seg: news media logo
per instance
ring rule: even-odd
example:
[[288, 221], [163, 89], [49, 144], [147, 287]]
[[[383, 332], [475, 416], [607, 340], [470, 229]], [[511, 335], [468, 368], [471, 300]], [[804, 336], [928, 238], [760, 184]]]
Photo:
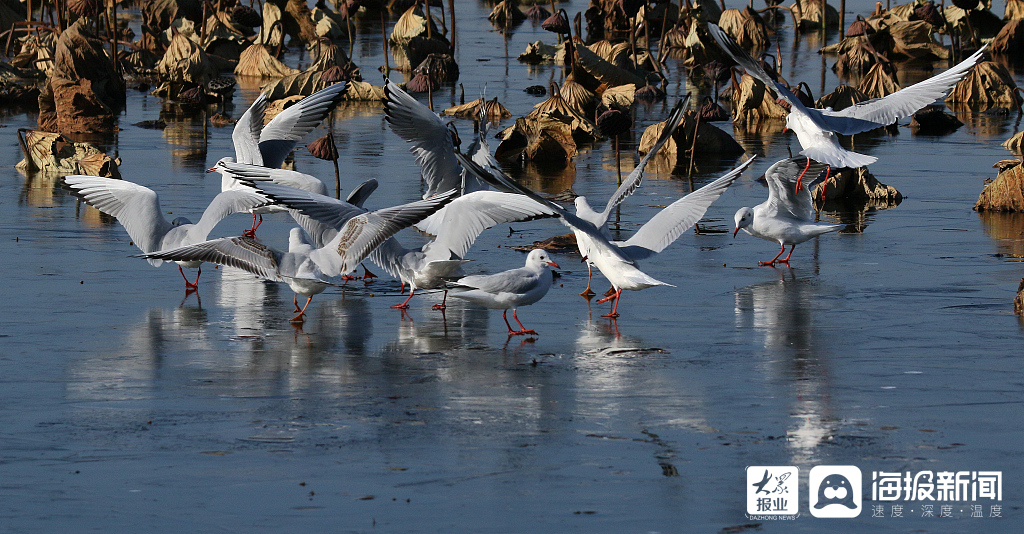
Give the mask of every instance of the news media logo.
[[860, 469], [855, 466], [816, 466], [811, 469], [808, 479], [809, 508], [812, 516], [822, 518], [850, 518], [857, 517], [862, 509], [862, 477]]
[[747, 510], [748, 516], [794, 516], [798, 514], [799, 504], [799, 483], [798, 468], [794, 466], [750, 466], [746, 468], [747, 500]]

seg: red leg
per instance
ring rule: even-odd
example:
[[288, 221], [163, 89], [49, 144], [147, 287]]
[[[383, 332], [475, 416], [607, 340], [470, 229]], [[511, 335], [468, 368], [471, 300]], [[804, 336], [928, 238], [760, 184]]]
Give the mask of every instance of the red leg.
[[199, 271], [195, 280], [195, 282], [189, 282], [187, 278], [186, 278], [180, 265], [178, 265], [179, 271], [185, 281], [186, 289], [189, 290], [196, 290], [198, 286], [198, 281], [201, 274], [201, 266], [199, 267]]
[[297, 302], [297, 295], [293, 296], [293, 303], [295, 307], [295, 312], [300, 312], [301, 310], [298, 305]]
[[617, 299], [620, 293], [620, 290], [616, 289], [613, 284], [609, 289], [604, 295], [604, 298], [598, 300], [597, 303], [600, 304], [609, 301], [613, 299]]
[[309, 304], [313, 296], [309, 296], [306, 303], [296, 316], [292, 318], [290, 322], [304, 322], [304, 312], [306, 308]]
[[536, 331], [531, 329], [532, 330], [526, 330], [525, 328], [519, 320], [517, 316], [517, 311], [515, 308], [513, 311], [513, 316], [520, 328], [519, 332], [515, 332], [516, 335], [538, 335]]
[[363, 279], [370, 279], [377, 278], [377, 275], [374, 274], [368, 270], [365, 266], [366, 265], [362, 265], [364, 272]]
[[588, 269], [588, 283], [587, 287], [584, 292], [581, 292], [580, 295], [589, 299], [596, 294], [591, 290], [592, 269], [589, 263], [587, 263]]
[[398, 309], [408, 309], [408, 303], [414, 295], [415, 289], [411, 288], [408, 298], [402, 303], [393, 305], [390, 307]]
[[809, 168], [810, 162], [810, 158], [807, 158], [807, 163], [803, 172], [799, 175], [796, 183], [796, 187], [795, 191], [798, 193], [802, 187], [802, 178]]
[[[777, 260], [780, 262], [788, 264], [793, 251], [795, 248], [795, 244], [792, 245], [789, 253], [785, 259]], [[783, 245], [783, 249], [784, 251], [784, 247]]]
[[785, 246], [786, 245], [782, 244], [780, 252], [771, 260], [766, 262], [764, 261], [758, 261], [759, 266], [770, 266], [774, 265], [783, 252], [785, 252]]
[[255, 234], [256, 230], [262, 223], [262, 216], [258, 215], [259, 219], [257, 223], [257, 214], [253, 212], [253, 220], [251, 229], [243, 232], [243, 236], [251, 238], [255, 238]]
[[431, 309], [438, 310], [445, 310], [446, 308], [446, 301], [448, 290], [445, 290], [443, 299], [442, 303], [433, 305]]
[[827, 181], [830, 175], [831, 166], [829, 165], [826, 170], [826, 174], [825, 179], [822, 186], [822, 202], [824, 203], [826, 199]]
[[[621, 294], [621, 289], [618, 289], [614, 295], [615, 302], [612, 309], [610, 313], [601, 315], [604, 317], [614, 318], [620, 316], [617, 312], [617, 307], [619, 303]], [[606, 298], [601, 300], [607, 300]]]
[[507, 320], [507, 309], [503, 311], [503, 315], [502, 316], [507, 326], [508, 330], [508, 334], [509, 336], [516, 335], [516, 332], [512, 330], [511, 326]]

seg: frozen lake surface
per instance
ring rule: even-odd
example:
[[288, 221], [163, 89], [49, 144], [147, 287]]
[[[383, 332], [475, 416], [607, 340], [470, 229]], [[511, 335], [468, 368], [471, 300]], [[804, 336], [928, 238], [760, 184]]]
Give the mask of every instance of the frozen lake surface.
[[[155, 269], [138, 258], [127, 234], [48, 179], [19, 174], [16, 129], [35, 126], [35, 116], [9, 112], [0, 119], [6, 150], [0, 158], [0, 254], [3, 258], [0, 320], [0, 530], [103, 532], [522, 532], [712, 532], [759, 522], [763, 531], [1014, 531], [1021, 516], [1024, 328], [1011, 306], [1021, 276], [1023, 216], [975, 214], [971, 209], [994, 162], [1011, 156], [999, 145], [1019, 129], [1017, 114], [960, 113], [964, 126], [947, 137], [914, 136], [903, 123], [897, 136], [868, 138], [857, 149], [878, 157], [870, 172], [906, 197], [895, 209], [821, 214], [821, 220], [857, 224], [797, 247], [790, 267], [757, 267], [777, 252], [776, 245], [731, 231], [734, 211], [763, 201], [768, 191], [755, 180], [770, 164], [800, 149], [791, 134], [762, 138], [734, 133], [761, 160], [708, 210], [700, 236], [691, 232], [643, 266], [646, 273], [676, 286], [624, 293], [618, 321], [601, 318], [609, 307], [579, 298], [588, 274], [578, 255], [554, 254], [562, 275], [544, 300], [519, 311], [537, 338], [507, 338], [500, 313], [452, 299], [446, 313], [430, 310], [440, 293], [417, 295], [406, 314], [388, 306], [401, 301], [396, 280], [351, 283], [316, 296], [300, 329], [291, 325], [291, 290], [227, 269], [204, 268], [198, 293], [184, 296], [181, 278], [170, 265]], [[954, 519], [870, 517], [828, 521], [811, 518], [803, 492], [800, 518], [792, 522], [752, 521], [745, 518], [745, 465], [796, 465], [804, 491], [811, 466], [857, 465], [864, 473], [866, 503], [872, 471], [1003, 471], [1002, 519], [970, 517], [969, 503], [954, 502]], [[121, 176], [157, 190], [166, 211], [196, 219], [221, 184], [203, 171], [231, 153], [230, 128], [201, 129], [202, 118], [180, 116], [176, 105], [142, 93], [130, 93], [118, 136], [102, 148], [122, 157]], [[518, 117], [540, 101], [522, 90], [561, 77], [561, 69], [516, 62], [527, 43], [553, 36], [528, 22], [513, 33], [506, 54], [481, 2], [464, 2], [458, 56], [467, 98], [496, 97]], [[335, 113], [344, 191], [371, 177], [383, 184], [367, 205], [381, 207], [420, 198], [418, 170], [404, 143], [387, 128], [380, 105], [345, 104]], [[567, 232], [559, 222], [541, 220], [487, 231], [469, 254], [468, 272], [494, 272], [523, 265], [525, 254], [508, 249]], [[616, 186], [611, 142], [583, 147], [574, 174], [526, 175], [527, 183], [551, 194], [568, 188], [603, 203]], [[620, 210], [623, 236], [690, 189], [686, 178], [654, 172]], [[821, 77], [816, 37], [796, 41], [789, 25], [779, 33], [787, 79], [809, 81], [817, 96]], [[677, 61], [670, 61], [669, 101], [635, 108], [638, 124], [622, 147], [626, 170], [644, 127], [665, 117], [673, 101], [688, 90]], [[367, 26], [353, 54], [367, 81], [380, 85], [379, 26]], [[333, 167], [299, 149], [295, 167], [333, 184]], [[268, 216], [259, 237], [284, 249], [290, 218]], [[697, 186], [717, 177], [735, 162], [701, 161]], [[220, 223], [215, 236], [238, 235], [250, 222], [243, 213]], [[233, 113], [244, 111], [259, 88], [236, 90]], [[162, 133], [130, 125], [159, 117], [170, 125]], [[434, 95], [440, 109], [458, 98], [447, 88]], [[849, 2], [849, 13], [869, 13], [868, 2]], [[838, 82], [830, 70], [824, 83], [830, 91]], [[586, 8], [579, 0], [568, 5], [571, 14]], [[457, 121], [467, 140], [472, 123]], [[402, 241], [422, 239], [407, 229]]]

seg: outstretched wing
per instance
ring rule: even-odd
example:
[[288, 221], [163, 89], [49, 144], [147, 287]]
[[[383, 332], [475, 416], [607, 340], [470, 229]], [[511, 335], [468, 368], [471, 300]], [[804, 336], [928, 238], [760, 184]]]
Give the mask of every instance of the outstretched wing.
[[251, 189], [244, 189], [240, 188], [223, 191], [216, 196], [204, 212], [200, 220], [188, 230], [188, 241], [195, 242], [205, 241], [212, 230], [223, 219], [235, 213], [247, 212], [258, 207], [270, 204], [271, 200]]
[[240, 236], [215, 239], [177, 248], [140, 255], [148, 259], [158, 259], [166, 261], [197, 261], [214, 263], [234, 267], [249, 272], [266, 280], [281, 281], [279, 264], [282, 254], [253, 238]]
[[300, 100], [280, 113], [263, 128], [259, 137], [259, 151], [261, 152], [264, 166], [272, 168], [280, 168], [288, 155], [297, 142], [310, 132], [326, 118], [343, 96], [347, 83], [338, 82]]
[[403, 205], [361, 214], [349, 219], [334, 238], [322, 248], [313, 251], [309, 256], [326, 275], [333, 276], [350, 272], [379, 245], [399, 231], [418, 222], [440, 209], [458, 195], [458, 190], [453, 189], [427, 199]]
[[263, 126], [267, 97], [266, 93], [261, 93], [241, 116], [236, 123], [232, 133], [232, 139], [236, 155], [235, 159], [237, 162], [263, 166], [263, 158], [259, 148], [260, 137]]
[[441, 118], [391, 81], [385, 80], [385, 117], [393, 132], [411, 145], [410, 149], [421, 169], [421, 174], [428, 187], [423, 198], [431, 197], [439, 192], [462, 187], [462, 171], [454, 155], [455, 145], [447, 125]]
[[290, 209], [293, 217], [312, 239], [314, 244], [322, 246], [335, 237], [338, 231], [353, 217], [365, 213], [364, 209], [331, 197], [269, 182], [256, 181], [247, 183], [276, 203]]
[[753, 157], [723, 176], [678, 200], [663, 209], [644, 225], [628, 240], [618, 245], [625, 255], [634, 260], [640, 260], [662, 251], [696, 223], [706, 212], [709, 207], [739, 176], [756, 159]]
[[865, 101], [839, 111], [821, 110], [824, 122], [828, 128], [841, 134], [851, 135], [862, 132], [863, 121], [878, 125], [888, 125], [900, 119], [908, 117], [924, 107], [945, 96], [948, 91], [959, 82], [980, 59], [986, 48], [987, 44], [969, 57], [946, 71], [921, 82], [902, 89], [882, 98]]
[[430, 250], [432, 256], [439, 254], [437, 259], [448, 260], [453, 255], [457, 258], [463, 258], [475, 240], [483, 231], [496, 225], [559, 216], [556, 212], [548, 207], [520, 194], [491, 191], [477, 191], [459, 197], [446, 206], [436, 239], [424, 251]]
[[124, 180], [78, 175], [69, 175], [64, 178], [65, 183], [88, 203], [104, 213], [114, 217], [119, 221], [139, 249], [147, 253], [160, 249], [161, 240], [173, 226], [163, 216], [157, 194], [149, 188]]
[[687, 108], [691, 96], [687, 94], [685, 98], [677, 102], [669, 117], [665, 122], [665, 126], [656, 142], [647, 153], [641, 159], [636, 167], [621, 184], [610, 198], [605, 208], [600, 215], [601, 219], [597, 227], [603, 227], [611, 213], [612, 209], [634, 193], [641, 184], [644, 170], [648, 162], [662, 147], [673, 134], [681, 123], [682, 118]]
[[327, 189], [324, 183], [315, 176], [286, 169], [265, 167], [242, 163], [224, 162], [224, 168], [237, 178], [256, 181], [268, 181], [278, 184], [304, 190], [323, 195], [327, 194]]

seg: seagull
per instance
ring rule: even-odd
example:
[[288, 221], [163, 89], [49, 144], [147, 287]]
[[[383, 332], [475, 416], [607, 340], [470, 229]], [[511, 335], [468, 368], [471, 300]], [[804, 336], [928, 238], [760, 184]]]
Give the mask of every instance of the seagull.
[[[206, 173], [219, 172], [222, 177], [222, 191], [244, 187], [231, 172], [226, 169], [224, 163], [245, 163], [279, 170], [296, 143], [323, 121], [343, 96], [347, 84], [342, 82], [333, 84], [300, 100], [284, 110], [263, 127], [265, 110], [269, 97], [262, 92], [237, 121], [232, 134], [235, 156], [222, 158]], [[311, 176], [282, 169], [275, 177], [293, 186], [318, 192], [326, 192], [326, 188], [321, 181]], [[257, 215], [262, 220], [262, 214], [281, 211], [279, 207], [267, 206], [258, 211], [253, 211], [253, 227], [246, 235], [252, 236], [259, 225]]]
[[[476, 239], [483, 231], [496, 225], [558, 216], [550, 208], [520, 194], [492, 191], [476, 191], [457, 197], [443, 209], [442, 218], [438, 220], [438, 230], [435, 238], [418, 248], [405, 248], [395, 237], [391, 237], [370, 254], [369, 258], [387, 272], [410, 286], [410, 293], [405, 301], [392, 307], [406, 310], [417, 289], [431, 289], [444, 287], [446, 280], [463, 275], [460, 268], [465, 261], [464, 257]], [[258, 191], [279, 204], [299, 213], [296, 218], [309, 233], [323, 236], [321, 240], [328, 239], [340, 229], [340, 225], [356, 208], [350, 204], [330, 197], [266, 182], [253, 182]], [[444, 309], [446, 303], [442, 302], [434, 309]]]
[[302, 229], [296, 226], [290, 230], [288, 252], [282, 252], [263, 244], [255, 238], [244, 236], [220, 238], [171, 249], [148, 253], [138, 256], [149, 259], [184, 262], [209, 262], [238, 268], [251, 273], [265, 280], [287, 283], [294, 292], [307, 297], [305, 304], [300, 310], [296, 296], [293, 300], [297, 314], [290, 322], [302, 322], [307, 308], [313, 296], [322, 292], [332, 284], [311, 259], [310, 254], [314, 249]]
[[[640, 160], [636, 167], [619, 186], [609, 199], [603, 211], [597, 212], [589, 204], [585, 196], [578, 196], [575, 200], [576, 215], [600, 230], [606, 239], [610, 240], [611, 236], [607, 228], [607, 222], [613, 209], [636, 191], [641, 184], [644, 170], [649, 161], [673, 135], [679, 125], [690, 99], [689, 94], [683, 99], [679, 100], [671, 112], [659, 137], [651, 148]], [[585, 231], [575, 231], [578, 248], [588, 267], [588, 287], [579, 295], [584, 296], [594, 295], [591, 289], [592, 269], [593, 261], [589, 259], [590, 251], [593, 246]]]
[[[758, 262], [762, 266], [766, 265], [773, 266], [778, 262], [788, 264], [795, 245], [822, 234], [842, 229], [846, 226], [841, 224], [826, 225], [812, 223], [813, 205], [810, 189], [825, 178], [822, 174], [825, 165], [803, 156], [776, 161], [764, 174], [769, 188], [769, 199], [753, 208], [744, 207], [736, 212], [734, 238], [740, 229], [753, 236], [780, 243], [782, 249], [772, 260]], [[809, 168], [820, 176], [802, 190], [794, 189], [793, 185]], [[791, 246], [789, 255], [783, 259], [779, 259], [787, 245]]]
[[[206, 209], [198, 223], [194, 224], [185, 217], [178, 217], [169, 222], [164, 218], [157, 193], [146, 187], [124, 180], [78, 175], [65, 176], [65, 183], [88, 203], [102, 212], [114, 217], [121, 223], [137, 247], [145, 253], [187, 245], [205, 241], [210, 231], [224, 218], [235, 213], [248, 211], [266, 204], [268, 200], [251, 189], [225, 191], [217, 195]], [[185, 281], [187, 290], [196, 290], [201, 271], [200, 261], [178, 261], [178, 267]], [[194, 283], [188, 281], [181, 267], [200, 268]], [[150, 263], [156, 267], [162, 264], [161, 259], [151, 259]]]
[[578, 236], [582, 235], [587, 248], [587, 257], [610, 281], [615, 293], [597, 302], [602, 303], [614, 299], [615, 303], [613, 309], [602, 317], [618, 317], [617, 309], [622, 290], [639, 290], [660, 285], [672, 285], [657, 280], [640, 270], [637, 263], [662, 251], [702, 218], [708, 208], [756, 158], [751, 158], [728, 173], [667, 206], [645, 224], [629, 239], [623, 242], [609, 240], [598, 227], [519, 184], [499, 171], [497, 175], [491, 174], [464, 156], [456, 153], [460, 163], [481, 179], [493, 186], [508, 191], [513, 191], [527, 196], [555, 211], [565, 225], [570, 227]]
[[[542, 249], [534, 249], [528, 255], [524, 267], [513, 269], [490, 275], [472, 275], [461, 278], [451, 285], [453, 297], [470, 301], [492, 309], [503, 309], [503, 318], [508, 328], [508, 335], [537, 335], [537, 331], [525, 329], [517, 316], [517, 308], [535, 303], [545, 296], [553, 283], [553, 274], [549, 267], [559, 268], [558, 264], [551, 260], [546, 251]], [[513, 308], [513, 316], [521, 330], [514, 331], [507, 320], [507, 312], [508, 308]]]
[[[794, 131], [802, 148], [801, 154], [834, 168], [867, 166], [878, 158], [846, 150], [839, 145], [836, 134], [850, 135], [889, 125], [898, 120], [912, 115], [917, 111], [943, 97], [981, 58], [985, 46], [963, 61], [944, 72], [879, 99], [872, 99], [840, 110], [807, 108], [786, 86], [772, 79], [757, 62], [717, 25], [708, 22], [708, 30], [721, 48], [749, 74], [760, 81], [779, 98], [790, 104], [790, 112], [786, 117], [787, 128]], [[796, 188], [802, 187], [802, 178], [796, 181]]]

